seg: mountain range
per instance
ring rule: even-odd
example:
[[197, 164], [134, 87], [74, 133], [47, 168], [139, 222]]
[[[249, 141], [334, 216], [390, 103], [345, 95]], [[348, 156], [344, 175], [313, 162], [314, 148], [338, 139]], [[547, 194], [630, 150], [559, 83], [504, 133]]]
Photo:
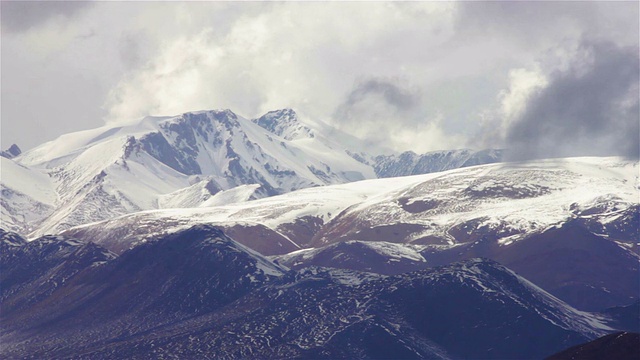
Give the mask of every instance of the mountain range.
[[171, 356], [185, 358], [460, 358], [539, 358], [607, 333], [613, 320], [605, 315], [578, 311], [495, 261], [476, 259], [390, 277], [357, 271], [312, 267], [299, 271], [290, 271], [232, 240], [215, 226], [198, 225], [143, 244], [118, 256], [97, 245], [80, 242], [64, 236], [44, 237], [28, 242], [11, 233], [2, 233], [2, 324], [3, 358], [142, 358]]
[[370, 146], [322, 122], [302, 118], [291, 109], [282, 109], [248, 120], [228, 110], [196, 111], [168, 117], [147, 117], [129, 125], [110, 125], [66, 135], [23, 153], [16, 145], [0, 153], [0, 338], [2, 358], [128, 358], [461, 358], [526, 359], [584, 351], [597, 352], [610, 341], [606, 334], [640, 331], [640, 173], [638, 160], [619, 157], [583, 157], [503, 162], [504, 150], [449, 150], [418, 154]]
[[[2, 220], [5, 228], [32, 237], [61, 231], [70, 227], [144, 210], [170, 208], [187, 208], [224, 204], [276, 195], [304, 188], [351, 182], [360, 180], [438, 171], [500, 160], [502, 152], [494, 150], [476, 152], [469, 150], [445, 151], [419, 155], [409, 152], [398, 154], [382, 149], [370, 155], [362, 151], [363, 145], [323, 123], [305, 124], [291, 108], [270, 112], [256, 119], [246, 119], [228, 110], [190, 112], [172, 117], [147, 117], [132, 125], [105, 127], [68, 134], [23, 153], [11, 147], [2, 158]], [[346, 145], [336, 139], [350, 141]]]
[[500, 163], [409, 177], [369, 180], [347, 184], [311, 188], [253, 201], [206, 208], [145, 211], [68, 229], [64, 234], [86, 241], [92, 241], [116, 253], [120, 253], [156, 237], [198, 224], [215, 224], [239, 242], [290, 267], [325, 266], [390, 274], [421, 269], [477, 257], [489, 258], [506, 265], [575, 307], [592, 311], [633, 302], [640, 293], [638, 278], [639, 207], [638, 202], [638, 162], [615, 158], [574, 158], [521, 163]]

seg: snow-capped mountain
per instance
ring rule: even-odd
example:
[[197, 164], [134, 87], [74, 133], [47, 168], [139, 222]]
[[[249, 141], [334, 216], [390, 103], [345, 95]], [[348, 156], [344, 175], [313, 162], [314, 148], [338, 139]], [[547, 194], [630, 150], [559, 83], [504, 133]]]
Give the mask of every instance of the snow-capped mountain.
[[375, 157], [373, 162], [376, 175], [380, 178], [425, 174], [459, 168], [485, 164], [501, 162], [503, 155], [503, 151], [493, 149], [478, 151], [466, 149], [461, 150], [441, 151], [436, 151], [423, 154], [417, 154], [411, 151], [390, 155], [380, 155]]
[[257, 119], [251, 121], [270, 132], [286, 140], [306, 139], [315, 138], [315, 132], [306, 125], [300, 122], [296, 113], [291, 109], [281, 109], [283, 110], [271, 111]]
[[[11, 282], [9, 289], [34, 289], [29, 292], [9, 290], [2, 302], [0, 341], [2, 358], [34, 357], [39, 358], [147, 358], [151, 357], [208, 358], [346, 358], [367, 357], [402, 358], [538, 358], [595, 338], [613, 330], [601, 316], [576, 310], [501, 265], [488, 260], [474, 259], [452, 265], [389, 277], [356, 271], [311, 267], [298, 272], [289, 271], [230, 239], [214, 226], [198, 226], [152, 240], [116, 256], [98, 246], [63, 237], [37, 239], [29, 243], [13, 240], [3, 254], [15, 260], [9, 263], [10, 276], [2, 278], [1, 289]], [[54, 286], [48, 286], [41, 274], [58, 273]], [[88, 245], [103, 257], [95, 258], [78, 251]], [[32, 265], [22, 277], [26, 264]], [[36, 292], [41, 296], [26, 296]]]
[[[147, 211], [70, 229], [68, 235], [93, 241], [115, 252], [120, 252], [163, 233], [176, 231], [200, 223], [212, 223], [234, 231], [233, 239], [268, 255], [280, 255], [311, 248], [291, 255], [294, 262], [284, 262], [295, 267], [317, 264], [373, 271], [394, 258], [392, 245], [360, 250], [354, 253], [386, 253], [376, 265], [374, 260], [354, 262], [342, 262], [335, 252], [344, 250], [344, 259], [352, 258], [354, 252], [347, 249], [360, 243], [352, 243], [338, 248], [326, 247], [345, 241], [381, 241], [398, 244], [410, 244], [405, 253], [418, 253], [431, 266], [479, 256], [495, 259], [506, 264], [572, 305], [594, 310], [632, 302], [640, 293], [632, 280], [638, 276], [638, 162], [617, 158], [571, 158], [522, 163], [493, 164], [409, 177], [369, 180], [348, 184], [306, 189], [264, 199], [208, 208]], [[588, 270], [593, 263], [603, 268], [594, 272]], [[565, 278], [554, 276], [559, 272], [565, 274]], [[334, 253], [322, 262], [321, 257]]]
[[105, 127], [66, 135], [20, 155], [1, 156], [0, 297], [0, 355], [4, 358], [145, 358], [154, 357], [209, 358], [426, 358], [539, 358], [618, 329], [636, 329], [627, 316], [637, 308], [640, 291], [640, 178], [638, 161], [615, 157], [573, 158], [501, 163], [502, 150], [452, 150], [424, 154], [363, 151], [358, 142], [320, 122], [302, 121], [294, 111], [286, 108], [249, 120], [226, 110], [192, 112], [170, 117], [147, 117], [133, 125]]
[[55, 190], [52, 179], [46, 173], [23, 166], [6, 157], [0, 157], [0, 221], [2, 229], [14, 231], [24, 234], [28, 234], [36, 229], [37, 225], [53, 213], [58, 202], [58, 195]]
[[[489, 233], [493, 234], [495, 242], [505, 246], [515, 243], [532, 233], [552, 228], [573, 219], [594, 231], [601, 229], [617, 229], [610, 240], [633, 253], [635, 246], [639, 186], [638, 162], [615, 157], [603, 158], [578, 158], [543, 160], [534, 162], [493, 164], [409, 177], [369, 180], [340, 185], [306, 189], [249, 202], [194, 209], [173, 209], [141, 212], [94, 224], [76, 227], [69, 232], [75, 234], [84, 233], [99, 243], [108, 244], [109, 230], [126, 229], [120, 237], [130, 239], [121, 241], [144, 240], [144, 235], [153, 236], [160, 231], [172, 232], [199, 223], [240, 223], [261, 224], [287, 237], [301, 248], [316, 247], [344, 240], [382, 241], [420, 245], [454, 246], [472, 242]], [[131, 224], [141, 224], [140, 229]]]
[[[143, 210], [183, 207], [209, 206], [276, 195], [299, 189], [375, 178], [379, 167], [373, 155], [364, 154], [353, 139], [348, 146], [337, 143], [337, 131], [324, 124], [306, 125], [291, 108], [270, 112], [257, 119], [246, 119], [228, 110], [198, 111], [171, 117], [147, 117], [135, 124], [126, 126], [109, 126], [65, 135], [11, 159], [3, 158], [2, 174], [3, 198], [3, 227], [33, 237], [47, 233], [55, 233], [70, 227]], [[481, 160], [496, 161], [497, 157], [476, 156], [468, 151], [425, 154], [437, 164], [430, 166], [407, 165], [412, 169], [401, 170], [404, 163], [394, 163], [393, 155], [379, 157], [385, 168], [394, 168], [381, 175], [441, 170], [451, 167], [465, 166]], [[32, 197], [27, 185], [31, 179], [17, 189], [11, 179], [29, 177], [27, 170], [37, 179], [39, 191], [49, 194], [44, 200], [40, 195]], [[224, 196], [220, 193], [238, 187], [243, 187]], [[42, 176], [50, 178], [44, 186]]]
[[[397, 188], [421, 181], [413, 176], [404, 178], [370, 180], [342, 185], [309, 188], [277, 196], [269, 197], [248, 202], [203, 208], [155, 210], [135, 213], [96, 223], [83, 225], [69, 229], [66, 233], [78, 238], [93, 241], [117, 253], [121, 253], [134, 246], [161, 234], [175, 232], [197, 224], [210, 223], [222, 227], [229, 234], [231, 228], [253, 228], [258, 227], [265, 232], [264, 238], [282, 239], [258, 251], [266, 255], [284, 254], [309, 246], [316, 233], [324, 226], [350, 206]], [[243, 233], [236, 232], [233, 236], [234, 240], [257, 250], [259, 246], [265, 245], [256, 240], [256, 230]]]
[[[229, 111], [225, 110], [188, 113], [175, 117], [161, 118], [148, 117], [137, 124], [124, 127], [106, 127], [63, 136], [28, 152], [16, 159], [22, 165], [44, 170], [51, 176], [54, 190], [59, 196], [55, 211], [41, 225], [38, 233], [53, 232], [75, 225], [142, 210], [181, 206], [198, 206], [219, 192], [247, 184], [257, 184], [253, 196], [262, 197], [306, 187], [346, 182], [374, 176], [373, 170], [342, 152], [315, 138], [299, 138], [294, 141], [288, 141]], [[290, 111], [282, 114], [285, 121], [281, 126], [294, 129], [297, 123], [295, 113]]]

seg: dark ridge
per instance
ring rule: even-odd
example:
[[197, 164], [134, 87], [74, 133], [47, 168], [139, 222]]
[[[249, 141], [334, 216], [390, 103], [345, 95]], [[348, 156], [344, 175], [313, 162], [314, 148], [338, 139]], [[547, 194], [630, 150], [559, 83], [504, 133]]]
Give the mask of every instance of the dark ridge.
[[605, 360], [609, 359], [626, 360], [633, 360], [640, 359], [640, 334], [628, 332], [620, 332], [601, 337], [597, 339], [587, 343], [575, 346], [546, 358], [546, 360]]
[[603, 310], [602, 313], [613, 320], [612, 327], [616, 329], [632, 332], [640, 333], [640, 300], [638, 300], [633, 303], [625, 306], [617, 306]]

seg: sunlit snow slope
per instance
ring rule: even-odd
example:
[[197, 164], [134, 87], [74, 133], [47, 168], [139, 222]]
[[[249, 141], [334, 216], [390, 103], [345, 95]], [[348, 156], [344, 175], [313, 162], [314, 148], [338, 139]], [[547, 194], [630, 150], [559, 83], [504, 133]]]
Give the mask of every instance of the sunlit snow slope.
[[[533, 232], [544, 230], [572, 219], [582, 219], [591, 223], [594, 228], [611, 226], [635, 213], [638, 205], [638, 162], [609, 156], [609, 158], [576, 158], [547, 160], [524, 163], [508, 163], [485, 165], [430, 174], [399, 178], [369, 180], [347, 184], [305, 189], [256, 201], [207, 208], [146, 211], [78, 228], [73, 232], [90, 231], [97, 241], [110, 236], [110, 230], [121, 228], [120, 235], [121, 241], [137, 241], [153, 236], [158, 232], [169, 232], [199, 223], [242, 223], [263, 225], [287, 237], [301, 247], [319, 246], [342, 240], [382, 241], [432, 245], [453, 246], [471, 241], [484, 231], [492, 230], [500, 244], [508, 245]], [[619, 240], [631, 244], [633, 234], [619, 234]], [[305, 236], [305, 230], [315, 229], [312, 236]]]
[[[367, 180], [348, 184], [306, 189], [255, 201], [205, 208], [147, 211], [70, 229], [68, 235], [96, 242], [117, 253], [164, 233], [177, 231], [196, 224], [204, 223], [220, 225], [233, 239], [266, 255], [281, 255], [309, 248], [317, 249], [279, 258], [285, 265], [297, 268], [315, 265], [388, 273], [416, 270], [475, 257], [486, 257], [507, 265], [560, 298], [582, 309], [597, 310], [610, 306], [627, 304], [637, 298], [639, 209], [638, 199], [638, 162], [615, 157], [556, 159], [522, 163], [491, 164], [424, 175], [386, 179]], [[385, 242], [373, 247], [364, 242]]]
[[[272, 114], [269, 120], [278, 125], [279, 117], [285, 120], [278, 129], [280, 134], [284, 128], [291, 130], [281, 137], [261, 127], [258, 122], [245, 119], [228, 110], [187, 113], [174, 117], [148, 117], [134, 125], [123, 127], [105, 127], [66, 135], [27, 152], [15, 159], [19, 164], [49, 174], [57, 200], [47, 203], [55, 208], [32, 235], [58, 231], [71, 226], [147, 209], [200, 206], [220, 191], [247, 184], [258, 185], [244, 190], [242, 196], [219, 197], [211, 203], [218, 204], [225, 200], [232, 201], [273, 195], [307, 187], [340, 183], [374, 177], [375, 173], [371, 167], [355, 160], [342, 149], [336, 148], [297, 121], [296, 115], [291, 110]], [[8, 226], [13, 230], [24, 230], [17, 226]], [[6, 169], [7, 173], [14, 174], [13, 169]]]
[[46, 172], [28, 168], [16, 163], [11, 159], [0, 156], [0, 216], [2, 228], [8, 229], [22, 233], [28, 233], [34, 230], [34, 224], [40, 223], [44, 219], [52, 212], [58, 200], [53, 182]]
[[[366, 179], [439, 171], [456, 167], [499, 161], [501, 152], [497, 151], [450, 150], [419, 155], [411, 153], [395, 154], [389, 150], [366, 148], [375, 154], [366, 154], [363, 143], [321, 122], [302, 121], [292, 109], [284, 109], [270, 112], [257, 119], [248, 120], [228, 110], [198, 111], [171, 117], [147, 117], [132, 125], [124, 126], [108, 125], [100, 128], [67, 134], [11, 159], [24, 170], [10, 164], [2, 167], [5, 173], [1, 183], [7, 194], [2, 201], [3, 228], [21, 233], [32, 238], [47, 233], [55, 233], [74, 226], [143, 210], [220, 205], [281, 194], [303, 188], [344, 183]], [[42, 201], [40, 191], [28, 189], [28, 185], [42, 180], [42, 176], [49, 176], [46, 201]], [[23, 191], [14, 192], [12, 179], [32, 177], [23, 169], [31, 169], [36, 179], [27, 179], [22, 186]], [[232, 193], [220, 193], [238, 187]]]

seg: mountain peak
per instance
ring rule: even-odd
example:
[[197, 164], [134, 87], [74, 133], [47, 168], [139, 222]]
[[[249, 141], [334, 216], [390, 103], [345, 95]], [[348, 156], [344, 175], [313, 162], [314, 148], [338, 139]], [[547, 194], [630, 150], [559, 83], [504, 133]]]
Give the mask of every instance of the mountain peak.
[[316, 137], [311, 129], [300, 122], [297, 114], [293, 109], [287, 108], [271, 111], [257, 119], [253, 119], [252, 121], [261, 127], [276, 135], [288, 140], [293, 140], [303, 138], [311, 138]]
[[284, 109], [280, 109], [267, 112], [263, 117], [271, 114], [280, 117], [286, 116], [296, 118], [297, 120], [297, 114], [293, 109], [289, 108], [282, 108]]

